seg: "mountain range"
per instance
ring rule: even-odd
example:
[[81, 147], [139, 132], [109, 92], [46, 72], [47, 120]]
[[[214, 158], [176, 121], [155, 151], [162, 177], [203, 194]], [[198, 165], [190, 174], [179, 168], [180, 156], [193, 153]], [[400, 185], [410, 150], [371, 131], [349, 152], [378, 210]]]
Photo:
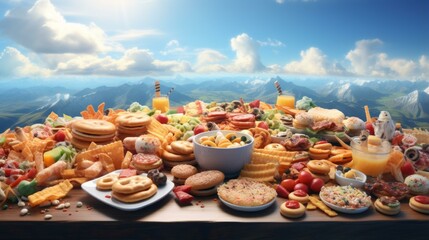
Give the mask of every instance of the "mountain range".
[[[257, 99], [272, 104], [276, 102], [277, 92], [273, 82], [278, 81], [283, 91], [292, 92], [297, 100], [305, 96], [312, 98], [316, 105], [326, 108], [335, 108], [341, 110], [347, 116], [356, 116], [365, 120], [364, 106], [369, 105], [371, 116], [377, 116], [381, 110], [389, 111], [396, 122], [400, 122], [404, 127], [411, 128], [416, 127], [429, 129], [429, 81], [412, 82], [408, 81], [348, 81], [340, 80], [324, 81], [320, 80], [312, 85], [304, 81], [285, 80], [279, 77], [263, 80], [256, 78], [243, 80], [225, 79], [216, 79], [200, 81], [192, 81], [183, 77], [178, 81], [161, 81], [162, 91], [166, 93], [169, 89], [174, 88], [170, 96], [170, 106], [179, 106], [198, 99], [208, 102], [227, 102], [241, 98], [245, 101], [251, 101]], [[81, 111], [91, 104], [96, 107], [104, 101], [106, 108], [118, 108], [127, 109], [133, 101], [151, 107], [151, 100], [154, 94], [153, 78], [145, 78], [137, 83], [127, 83], [116, 86], [103, 86], [79, 89], [75, 88], [39, 86], [27, 88], [15, 88], [3, 90], [0, 94], [0, 131], [18, 126], [24, 126], [42, 122], [52, 111], [60, 115], [65, 114], [72, 116], [79, 116]]]

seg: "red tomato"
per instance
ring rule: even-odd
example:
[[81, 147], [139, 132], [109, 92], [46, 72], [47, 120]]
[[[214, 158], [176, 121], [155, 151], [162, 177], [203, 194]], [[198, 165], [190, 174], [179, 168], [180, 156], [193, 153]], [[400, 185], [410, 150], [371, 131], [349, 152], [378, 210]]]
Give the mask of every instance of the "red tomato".
[[156, 120], [162, 124], [167, 124], [168, 122], [168, 117], [164, 114], [160, 114], [156, 116]]
[[429, 198], [428, 196], [418, 195], [419, 196], [415, 196], [414, 199], [418, 202], [422, 204], [429, 204]]
[[309, 186], [311, 183], [313, 179], [313, 178], [312, 174], [306, 171], [301, 171], [298, 176], [299, 182], [302, 183], [303, 183]]
[[269, 130], [269, 126], [268, 125], [265, 121], [261, 121], [257, 126], [257, 127], [262, 128], [266, 130]]
[[289, 192], [281, 185], [276, 185], [276, 188], [275, 189], [279, 197], [286, 198], [288, 198]]
[[194, 135], [197, 135], [198, 134], [206, 131], [206, 128], [202, 125], [199, 125], [195, 126], [194, 130], [193, 128]]
[[54, 136], [55, 141], [60, 142], [65, 141], [66, 137], [65, 132], [61, 130], [59, 130]]
[[327, 143], [329, 142], [325, 140], [320, 140], [322, 141], [317, 141], [314, 145]]
[[307, 185], [303, 183], [297, 183], [294, 188], [294, 191], [299, 190], [301, 190], [307, 193], [308, 193], [309, 189]]
[[374, 127], [372, 123], [368, 122], [366, 122], [366, 129], [369, 131], [370, 135], [374, 135]]
[[320, 178], [314, 178], [311, 183], [310, 188], [313, 192], [318, 193], [319, 193], [321, 189], [324, 185], [324, 181]]
[[300, 206], [299, 202], [295, 200], [289, 200], [285, 202], [286, 207], [289, 208], [294, 209], [298, 209]]
[[401, 167], [401, 172], [404, 178], [410, 175], [415, 174], [416, 171], [415, 170], [413, 165], [410, 161], [406, 161]]
[[291, 192], [294, 191], [294, 188], [296, 184], [295, 180], [291, 179], [285, 179], [280, 183], [287, 191]]

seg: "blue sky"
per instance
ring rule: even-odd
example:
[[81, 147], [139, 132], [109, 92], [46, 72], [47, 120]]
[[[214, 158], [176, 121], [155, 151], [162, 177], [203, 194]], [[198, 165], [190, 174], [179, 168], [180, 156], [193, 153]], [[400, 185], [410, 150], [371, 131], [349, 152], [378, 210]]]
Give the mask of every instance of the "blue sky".
[[9, 80], [29, 79], [43, 81], [77, 78], [82, 80], [98, 78], [119, 79], [137, 79], [145, 77], [169, 77], [178, 75], [192, 77], [251, 75], [278, 76], [339, 77], [343, 78], [429, 80], [429, 1], [419, 0], [174, 0], [32, 0], [5, 0], [0, 3], [0, 80]]

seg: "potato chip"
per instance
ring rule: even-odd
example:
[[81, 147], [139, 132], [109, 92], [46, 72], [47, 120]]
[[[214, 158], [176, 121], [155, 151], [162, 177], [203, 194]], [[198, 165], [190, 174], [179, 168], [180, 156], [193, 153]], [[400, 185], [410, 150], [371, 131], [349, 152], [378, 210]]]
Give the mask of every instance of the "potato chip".
[[102, 163], [103, 167], [107, 172], [111, 172], [115, 170], [115, 165], [114, 167], [113, 161], [111, 157], [105, 153], [101, 153], [97, 155], [98, 160]]
[[50, 200], [50, 201], [59, 199], [65, 197], [68, 193], [73, 187], [73, 185], [67, 180], [64, 181], [54, 186], [46, 188], [33, 194], [28, 196], [29, 203], [32, 207], [36, 206], [45, 201]]
[[84, 151], [76, 155], [76, 163], [79, 164], [82, 160], [99, 161], [96, 157], [98, 154], [105, 153], [112, 159], [116, 170], [121, 168], [121, 163], [124, 157], [124, 148], [122, 142], [123, 141], [115, 141], [115, 142], [105, 145], [99, 146], [98, 148]]

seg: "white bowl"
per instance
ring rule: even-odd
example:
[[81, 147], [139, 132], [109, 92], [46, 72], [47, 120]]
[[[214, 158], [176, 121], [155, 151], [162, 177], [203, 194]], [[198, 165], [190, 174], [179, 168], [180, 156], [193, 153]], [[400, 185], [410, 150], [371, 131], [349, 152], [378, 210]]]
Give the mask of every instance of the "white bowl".
[[[235, 131], [219, 130], [214, 131], [204, 132], [199, 134], [195, 136], [193, 141], [194, 145], [194, 150], [195, 158], [201, 168], [205, 170], [218, 170], [224, 173], [227, 178], [237, 177], [244, 165], [250, 162], [253, 149], [253, 145], [254, 141], [253, 137], [247, 134], [240, 132]], [[225, 135], [229, 133], [235, 133], [239, 137], [245, 136], [251, 142], [240, 147], [228, 148], [221, 148], [204, 146], [199, 143], [201, 137], [208, 136], [216, 136], [217, 131], [221, 131]]]
[[362, 188], [364, 185], [367, 179], [367, 176], [362, 172], [355, 169], [352, 170], [356, 173], [357, 178], [346, 178], [342, 172], [338, 170], [336, 171], [335, 175], [335, 179], [338, 184], [342, 186], [346, 186], [349, 185], [356, 188]]

